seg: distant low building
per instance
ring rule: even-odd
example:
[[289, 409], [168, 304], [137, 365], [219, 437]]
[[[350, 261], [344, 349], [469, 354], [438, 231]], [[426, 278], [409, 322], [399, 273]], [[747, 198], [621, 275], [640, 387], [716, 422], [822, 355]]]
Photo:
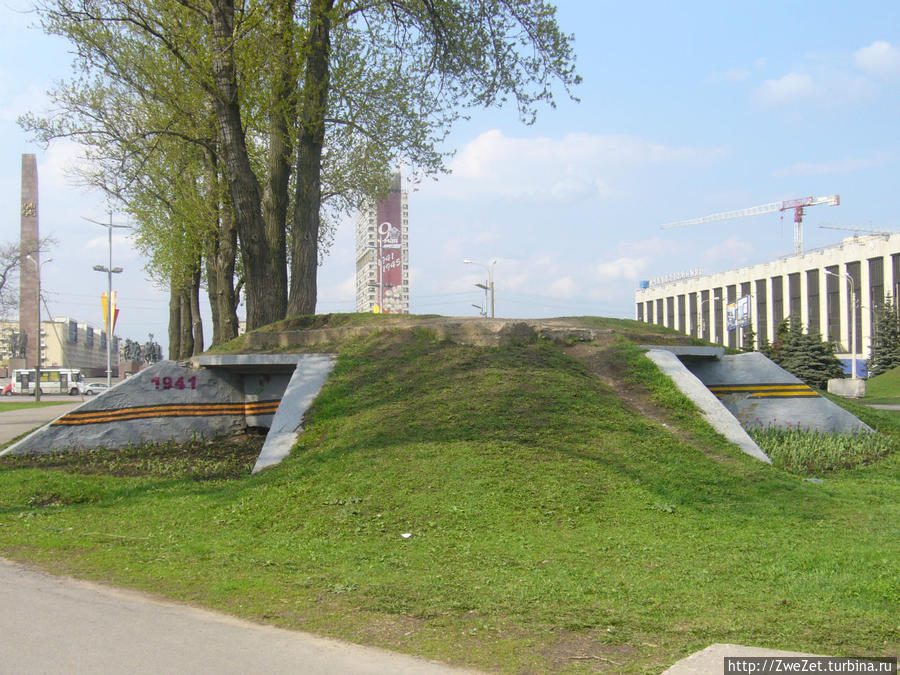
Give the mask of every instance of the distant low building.
[[[78, 368], [88, 377], [100, 377], [106, 374], [107, 355], [106, 332], [87, 323], [65, 317], [41, 322], [41, 367], [55, 367]], [[0, 322], [0, 361], [7, 362], [15, 360], [19, 353], [17, 348], [20, 325], [16, 322]], [[119, 339], [113, 335], [111, 347], [111, 365], [114, 375], [119, 369]], [[28, 347], [28, 352], [32, 353], [32, 348]]]
[[642, 282], [635, 296], [635, 316], [637, 320], [666, 326], [708, 341], [736, 348], [742, 343], [739, 325], [745, 317], [756, 334], [755, 345], [761, 340], [773, 341], [777, 325], [786, 318], [796, 316], [808, 331], [820, 333], [823, 338], [836, 344], [839, 358], [847, 360], [855, 356], [863, 360], [869, 357], [874, 312], [890, 294], [895, 304], [900, 293], [900, 234], [887, 233], [847, 238], [840, 244], [780, 258], [770, 262], [711, 275], [695, 273]]

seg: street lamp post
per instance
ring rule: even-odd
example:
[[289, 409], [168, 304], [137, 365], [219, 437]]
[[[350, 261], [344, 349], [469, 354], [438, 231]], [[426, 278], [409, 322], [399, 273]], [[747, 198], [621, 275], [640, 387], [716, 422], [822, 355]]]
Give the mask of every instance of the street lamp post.
[[[488, 282], [487, 286], [490, 293], [490, 315], [492, 319], [495, 318], [494, 289], [493, 271], [492, 268], [497, 263], [496, 259], [491, 260], [488, 265], [481, 264], [465, 258], [464, 264], [472, 264], [486, 269], [488, 273]], [[481, 284], [476, 284], [477, 287], [481, 288], [485, 288], [485, 286]]]
[[[844, 272], [843, 276], [847, 279], [850, 290], [851, 311], [850, 328], [850, 336], [849, 345], [851, 353], [851, 367], [852, 371], [851, 376], [852, 379], [858, 379], [857, 374], [857, 361], [856, 357], [857, 353], [855, 320], [856, 308], [856, 299], [854, 282], [852, 277]], [[824, 270], [824, 274], [840, 278], [840, 274]]]
[[706, 329], [706, 322], [705, 317], [703, 313], [703, 306], [711, 301], [720, 301], [722, 297], [716, 296], [701, 301], [699, 310], [700, 336], [701, 338]]
[[104, 223], [87, 218], [83, 218], [108, 229], [108, 266], [94, 265], [93, 270], [107, 273], [108, 281], [106, 328], [107, 362], [106, 372], [107, 376], [107, 387], [111, 387], [111, 355], [112, 331], [114, 320], [112, 302], [112, 274], [122, 272], [124, 268], [118, 267], [112, 268], [112, 234], [113, 228], [131, 229], [130, 226], [114, 224], [112, 222], [112, 211], [109, 212], [110, 219], [108, 223]]

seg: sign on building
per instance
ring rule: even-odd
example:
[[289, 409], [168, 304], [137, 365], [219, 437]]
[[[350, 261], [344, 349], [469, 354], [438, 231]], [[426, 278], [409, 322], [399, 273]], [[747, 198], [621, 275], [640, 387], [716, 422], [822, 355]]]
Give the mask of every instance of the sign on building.
[[729, 331], [739, 328], [750, 326], [751, 322], [751, 295], [741, 296], [736, 302], [727, 304], [726, 309], [726, 326]]

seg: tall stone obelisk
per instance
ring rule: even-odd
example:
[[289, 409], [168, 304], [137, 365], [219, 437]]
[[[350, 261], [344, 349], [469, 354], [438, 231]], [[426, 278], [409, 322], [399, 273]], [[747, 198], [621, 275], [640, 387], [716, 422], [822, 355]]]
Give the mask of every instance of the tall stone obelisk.
[[38, 185], [36, 154], [22, 154], [20, 251], [22, 256], [19, 269], [20, 277], [19, 329], [26, 337], [26, 350], [25, 357], [28, 368], [35, 368], [40, 338], [38, 324], [39, 319], [38, 292], [39, 274]]

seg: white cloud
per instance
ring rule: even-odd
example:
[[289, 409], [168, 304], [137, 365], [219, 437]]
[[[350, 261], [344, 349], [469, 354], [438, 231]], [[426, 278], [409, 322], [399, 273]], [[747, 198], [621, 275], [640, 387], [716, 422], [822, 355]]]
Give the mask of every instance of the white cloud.
[[343, 298], [355, 298], [356, 290], [356, 275], [351, 274], [333, 288], [337, 296]]
[[779, 107], [801, 102], [807, 102], [818, 99], [822, 96], [822, 90], [809, 74], [791, 72], [776, 80], [767, 80], [754, 92], [753, 97], [758, 104], [767, 107]]
[[658, 237], [653, 237], [649, 239], [630, 242], [624, 242], [618, 245], [617, 250], [624, 257], [621, 259], [637, 259], [642, 260], [648, 257], [670, 257], [685, 250], [685, 244], [671, 239], [666, 239]]
[[513, 138], [496, 129], [483, 133], [464, 146], [450, 166], [453, 175], [444, 177], [434, 189], [454, 198], [465, 199], [484, 196], [533, 204], [570, 204], [592, 199], [610, 198], [621, 194], [611, 183], [622, 172], [649, 165], [667, 163], [708, 163], [725, 154], [721, 148], [698, 148], [669, 146], [630, 136], [572, 133], [559, 138]]
[[750, 258], [753, 252], [753, 245], [748, 242], [742, 240], [737, 236], [733, 236], [721, 243], [706, 249], [702, 254], [703, 259], [711, 263], [725, 262], [731, 267], [737, 267], [747, 262]]
[[545, 290], [546, 294], [551, 297], [568, 298], [575, 297], [578, 293], [578, 285], [572, 276], [566, 276], [553, 281]]
[[713, 73], [705, 78], [703, 82], [712, 84], [717, 83], [735, 83], [745, 81], [751, 76], [752, 72], [748, 69], [733, 68], [724, 71]]
[[649, 265], [650, 261], [650, 257], [621, 257], [613, 261], [600, 263], [595, 268], [595, 276], [597, 280], [602, 281], [622, 280], [623, 279], [634, 281], [640, 279]]
[[861, 70], [867, 74], [882, 78], [889, 79], [900, 76], [900, 51], [889, 43], [885, 41], [877, 41], [866, 47], [859, 49], [854, 55], [854, 64]]
[[[21, 91], [5, 102], [0, 108], [0, 121], [9, 122], [15, 122], [19, 116], [31, 111], [37, 112], [45, 109], [47, 105], [47, 98], [45, 92], [35, 85], [30, 85], [25, 90]], [[11, 89], [15, 90], [19, 88], [17, 83], [4, 73], [0, 73], [0, 96], [6, 99], [7, 91]]]
[[805, 176], [818, 176], [843, 173], [849, 173], [873, 167], [881, 166], [892, 161], [893, 157], [887, 153], [875, 153], [872, 157], [864, 158], [848, 158], [817, 163], [807, 162], [799, 162], [793, 165], [779, 169], [774, 173], [774, 177]]

